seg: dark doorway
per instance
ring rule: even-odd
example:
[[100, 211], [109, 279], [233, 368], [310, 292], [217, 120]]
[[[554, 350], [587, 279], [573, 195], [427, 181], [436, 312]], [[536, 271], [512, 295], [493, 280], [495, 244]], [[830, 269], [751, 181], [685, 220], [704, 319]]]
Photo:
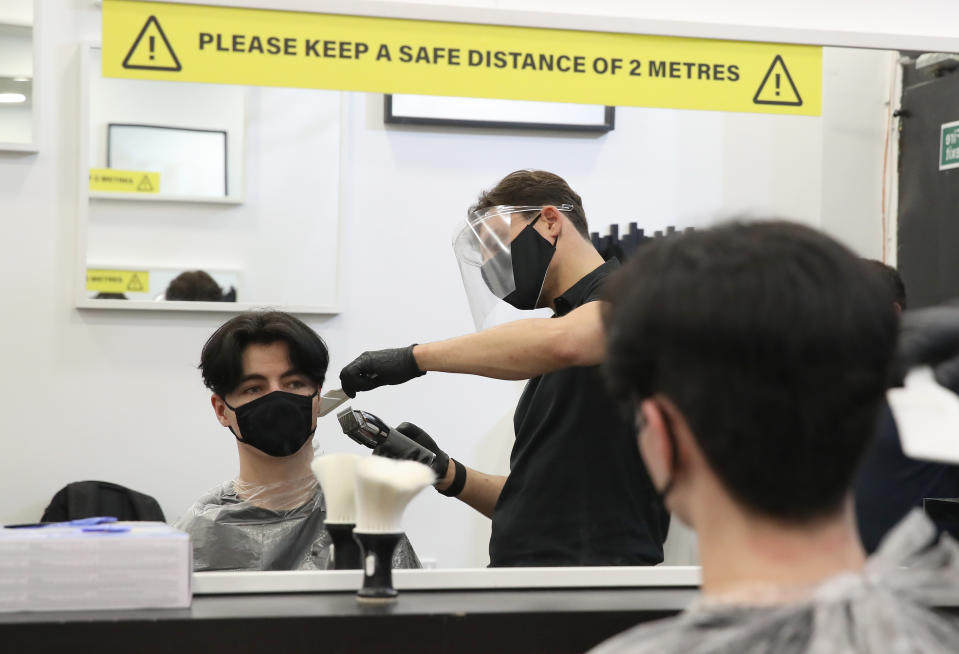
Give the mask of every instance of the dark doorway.
[[898, 267], [906, 285], [910, 307], [930, 306], [952, 298], [959, 298], [959, 168], [940, 170], [940, 137], [942, 125], [959, 121], [959, 68], [934, 74], [918, 72], [912, 63], [904, 67], [904, 86], [901, 109], [898, 240]]

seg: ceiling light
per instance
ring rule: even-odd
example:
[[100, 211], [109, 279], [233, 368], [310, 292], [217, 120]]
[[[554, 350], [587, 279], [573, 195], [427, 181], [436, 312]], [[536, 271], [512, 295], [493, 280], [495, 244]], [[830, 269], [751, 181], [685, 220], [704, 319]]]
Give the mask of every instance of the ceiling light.
[[20, 77], [14, 77], [13, 76], [12, 81], [19, 82], [30, 82], [32, 78], [28, 77], [18, 76]]
[[21, 103], [26, 101], [26, 95], [19, 93], [0, 93], [0, 103]]

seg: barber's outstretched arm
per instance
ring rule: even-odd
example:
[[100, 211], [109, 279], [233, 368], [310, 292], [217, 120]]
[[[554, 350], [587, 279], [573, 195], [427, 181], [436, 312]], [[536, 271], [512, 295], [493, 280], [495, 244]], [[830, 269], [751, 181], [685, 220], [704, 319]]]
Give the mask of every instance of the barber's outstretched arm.
[[[455, 497], [490, 518], [506, 481], [506, 476], [486, 474], [466, 467], [450, 458], [425, 431], [412, 423], [404, 422], [397, 426], [396, 430], [424, 448], [435, 453], [435, 458], [430, 466], [437, 474], [436, 489], [443, 494], [453, 491]], [[387, 440], [373, 450], [373, 454], [392, 458], [403, 459], [408, 458], [408, 452]], [[459, 477], [457, 481], [457, 471], [459, 467]]]
[[499, 379], [514, 380], [526, 379], [567, 367], [596, 365], [602, 362], [605, 354], [605, 340], [602, 325], [603, 301], [594, 301], [579, 307], [562, 317], [551, 319], [525, 319], [504, 324], [483, 331], [446, 340], [396, 349], [366, 352], [345, 367], [340, 374], [342, 388], [350, 396], [388, 384], [399, 384], [430, 371], [472, 374]]
[[601, 315], [604, 302], [596, 301], [580, 306], [561, 318], [539, 318], [520, 320], [503, 324], [477, 333], [415, 346], [413, 352], [420, 370], [474, 374], [493, 378], [513, 380], [526, 379], [567, 367], [596, 365], [602, 362], [606, 350]]

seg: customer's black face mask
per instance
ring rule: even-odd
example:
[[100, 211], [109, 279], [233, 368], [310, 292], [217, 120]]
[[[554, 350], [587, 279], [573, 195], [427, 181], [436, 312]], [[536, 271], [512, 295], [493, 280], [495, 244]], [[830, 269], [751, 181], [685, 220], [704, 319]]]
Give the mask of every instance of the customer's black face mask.
[[[551, 243], [535, 230], [534, 226], [541, 214], [536, 216], [510, 243], [510, 253], [515, 289], [501, 299], [518, 309], [525, 310], [536, 309], [548, 269], [555, 252], [555, 244]], [[491, 261], [483, 264], [481, 274], [493, 293], [499, 296], [491, 285], [484, 270], [487, 266], [496, 265]]]
[[235, 408], [224, 402], [236, 415], [237, 424], [242, 438], [233, 432], [237, 439], [274, 457], [284, 457], [296, 453], [313, 434], [313, 398], [317, 396], [317, 391], [307, 396], [281, 391], [274, 391], [268, 394]]

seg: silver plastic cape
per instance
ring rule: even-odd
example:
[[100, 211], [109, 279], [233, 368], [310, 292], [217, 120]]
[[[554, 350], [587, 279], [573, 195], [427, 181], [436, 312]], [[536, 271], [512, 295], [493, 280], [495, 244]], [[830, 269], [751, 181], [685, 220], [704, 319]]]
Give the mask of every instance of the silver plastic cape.
[[701, 598], [677, 617], [635, 627], [599, 645], [590, 654], [648, 653], [679, 652], [686, 654], [757, 654], [761, 653], [792, 654], [954, 654], [959, 651], [959, 618], [930, 609], [942, 600], [954, 603], [959, 594], [959, 545], [946, 535], [936, 542], [936, 527], [918, 510], [909, 515], [886, 539], [861, 572], [837, 575], [796, 595], [796, 589], [756, 588], [735, 597]]
[[[331, 568], [331, 540], [324, 526], [326, 510], [322, 491], [314, 477], [257, 486], [231, 480], [223, 483], [203, 496], [175, 523], [175, 527], [190, 534], [193, 547], [195, 571], [233, 570], [323, 570]], [[422, 565], [405, 536], [394, 553], [393, 568], [418, 568]]]

